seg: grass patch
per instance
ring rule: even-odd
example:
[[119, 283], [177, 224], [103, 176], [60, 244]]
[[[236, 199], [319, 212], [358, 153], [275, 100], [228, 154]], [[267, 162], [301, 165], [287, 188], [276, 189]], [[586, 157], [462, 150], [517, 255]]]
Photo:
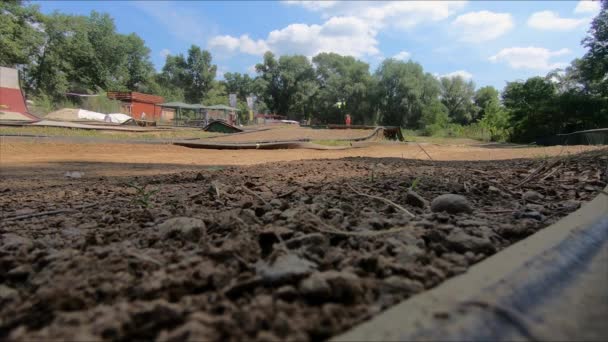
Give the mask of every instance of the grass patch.
[[71, 128], [53, 127], [29, 127], [0, 127], [0, 135], [31, 135], [42, 136], [65, 137], [76, 137], [99, 138], [114, 140], [148, 140], [165, 139], [169, 140], [180, 139], [206, 138], [214, 136], [221, 135], [220, 133], [212, 133], [197, 129], [179, 129], [162, 131], [140, 132], [128, 132], [114, 131], [92, 130]]
[[351, 141], [335, 140], [313, 140], [312, 143], [320, 145], [329, 146], [350, 146], [352, 142]]

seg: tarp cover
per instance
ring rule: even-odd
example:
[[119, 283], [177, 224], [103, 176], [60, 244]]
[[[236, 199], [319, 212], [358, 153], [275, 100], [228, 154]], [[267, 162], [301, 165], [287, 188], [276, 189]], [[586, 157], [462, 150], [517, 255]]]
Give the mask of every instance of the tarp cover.
[[87, 110], [81, 109], [64, 108], [60, 110], [50, 113], [44, 119], [67, 121], [79, 121], [86, 120], [121, 124], [133, 119], [129, 115], [118, 113], [105, 114]]

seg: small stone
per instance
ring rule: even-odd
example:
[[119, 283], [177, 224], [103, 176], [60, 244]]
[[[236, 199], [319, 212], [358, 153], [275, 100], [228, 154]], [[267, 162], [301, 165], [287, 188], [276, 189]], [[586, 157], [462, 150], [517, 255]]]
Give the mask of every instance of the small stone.
[[0, 305], [4, 305], [14, 301], [17, 299], [19, 295], [17, 290], [15, 289], [2, 284], [0, 284]]
[[274, 207], [280, 208], [282, 205], [282, 201], [279, 199], [275, 199], [277, 198], [270, 200], [270, 205]]
[[297, 291], [295, 287], [290, 285], [285, 285], [287, 286], [283, 286], [278, 289], [277, 288], [276, 294], [278, 298], [288, 301], [290, 301], [294, 300], [297, 296]]
[[22, 249], [26, 251], [34, 247], [33, 241], [29, 239], [13, 233], [6, 233], [1, 235], [2, 245], [0, 245], [0, 250], [4, 250], [9, 251], [14, 250], [18, 250]]
[[405, 202], [410, 205], [421, 208], [425, 208], [428, 204], [429, 203], [425, 199], [415, 192], [411, 190], [408, 190], [406, 194], [406, 198]]
[[423, 284], [417, 281], [398, 276], [391, 276], [383, 280], [382, 285], [382, 290], [391, 293], [397, 293], [414, 294], [420, 292], [424, 290]]
[[396, 259], [401, 263], [405, 264], [413, 262], [417, 260], [417, 259], [425, 254], [424, 250], [420, 248], [415, 245], [404, 245], [403, 247], [396, 249]]
[[157, 226], [157, 230], [161, 233], [164, 238], [173, 239], [177, 239], [194, 242], [198, 242], [205, 233], [206, 228], [205, 224], [201, 219], [189, 217], [176, 217], [167, 220]]
[[278, 257], [275, 261], [270, 264], [263, 261], [259, 261], [256, 264], [256, 274], [261, 277], [264, 282], [271, 283], [280, 283], [292, 281], [292, 280], [304, 277], [313, 272], [318, 267], [313, 263], [294, 254], [287, 254]]
[[467, 199], [463, 196], [454, 194], [445, 194], [437, 197], [432, 201], [431, 206], [431, 210], [434, 212], [440, 212], [444, 211], [452, 214], [467, 213], [471, 213], [473, 210], [470, 204]]
[[78, 179], [83, 177], [84, 176], [84, 172], [76, 171], [69, 171], [65, 173], [64, 176], [68, 178], [73, 178]]
[[534, 211], [529, 211], [521, 212], [516, 215], [518, 217], [516, 218], [529, 219], [535, 219], [533, 220], [543, 221], [544, 219], [544, 215], [543, 215], [537, 211], [532, 210]]
[[352, 273], [344, 271], [326, 271], [315, 273], [300, 282], [300, 290], [304, 296], [313, 301], [330, 301], [343, 302], [350, 303], [363, 294], [363, 288], [360, 277]]
[[478, 252], [488, 252], [492, 253], [495, 252], [495, 247], [489, 239], [469, 235], [461, 229], [456, 228], [452, 230], [446, 238], [446, 242], [449, 247], [457, 252], [462, 253], [469, 251]]
[[494, 193], [501, 193], [500, 189], [497, 188], [493, 186], [489, 186], [488, 189], [489, 192]]
[[535, 191], [527, 191], [523, 193], [522, 198], [526, 201], [538, 201], [543, 199], [544, 197], [539, 193]]

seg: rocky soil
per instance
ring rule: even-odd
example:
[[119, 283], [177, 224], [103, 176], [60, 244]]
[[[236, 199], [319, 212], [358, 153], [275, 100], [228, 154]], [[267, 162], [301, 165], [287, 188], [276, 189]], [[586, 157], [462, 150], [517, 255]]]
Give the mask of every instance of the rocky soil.
[[274, 163], [248, 167], [238, 167], [146, 177], [66, 178], [65, 184], [47, 183], [42, 178], [26, 189], [11, 188], [11, 180], [4, 177], [0, 189], [0, 340], [122, 340], [145, 339], [168, 340], [319, 340], [334, 336], [408, 297], [433, 287], [450, 277], [465, 272], [469, 266], [560, 219], [597, 195], [608, 182], [608, 153], [604, 150], [549, 159], [528, 159], [485, 162], [429, 162], [391, 158], [355, 158]]

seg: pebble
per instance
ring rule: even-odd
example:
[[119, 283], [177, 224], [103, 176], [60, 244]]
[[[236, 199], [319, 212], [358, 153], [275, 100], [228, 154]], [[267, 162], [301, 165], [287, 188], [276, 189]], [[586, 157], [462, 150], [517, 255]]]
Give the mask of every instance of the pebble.
[[489, 239], [473, 236], [468, 234], [461, 229], [453, 229], [450, 233], [446, 238], [446, 241], [449, 247], [457, 252], [462, 253], [469, 251], [476, 252], [495, 252], [495, 247]]
[[205, 224], [201, 219], [189, 217], [176, 217], [167, 220], [157, 226], [157, 230], [161, 233], [164, 238], [170, 238], [183, 240], [185, 241], [198, 242], [205, 232], [206, 228]]
[[313, 263], [294, 254], [286, 254], [278, 257], [275, 261], [270, 264], [264, 261], [258, 261], [255, 266], [257, 275], [261, 277], [264, 282], [269, 283], [281, 283], [290, 281], [294, 279], [305, 277], [314, 271], [318, 267]]
[[362, 295], [363, 291], [361, 280], [358, 276], [352, 273], [344, 271], [327, 271], [323, 272], [317, 272], [312, 274], [307, 278], [300, 282], [300, 292], [306, 297], [311, 300], [346, 302], [348, 303], [353, 301], [357, 298]]
[[432, 201], [431, 206], [431, 210], [434, 212], [440, 212], [444, 211], [452, 214], [467, 213], [471, 213], [473, 210], [470, 204], [467, 199], [463, 196], [454, 194], [445, 194], [437, 197]]
[[425, 208], [428, 204], [428, 201], [427, 201], [422, 197], [414, 191], [410, 190], [408, 190], [406, 194], [406, 198], [405, 202], [410, 205], [421, 208]]
[[535, 191], [531, 191], [531, 190], [523, 193], [522, 198], [527, 201], [538, 201], [543, 199], [544, 197], [539, 193]]

